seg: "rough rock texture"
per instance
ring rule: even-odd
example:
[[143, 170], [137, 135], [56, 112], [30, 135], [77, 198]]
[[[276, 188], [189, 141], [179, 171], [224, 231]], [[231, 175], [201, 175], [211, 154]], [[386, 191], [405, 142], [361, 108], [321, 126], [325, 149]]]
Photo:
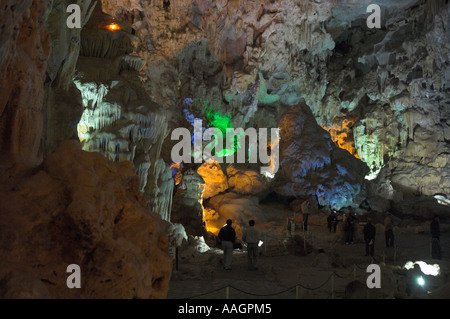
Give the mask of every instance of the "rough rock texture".
[[253, 170], [245, 169], [240, 169], [230, 164], [227, 168], [228, 184], [231, 190], [236, 193], [243, 194], [259, 195], [260, 197], [264, 198], [268, 191], [270, 183], [258, 172]]
[[[382, 189], [389, 189], [389, 199], [400, 201], [412, 194], [430, 196], [449, 193], [448, 188], [448, 87], [447, 55], [448, 49], [448, 3], [442, 0], [424, 1], [418, 0], [380, 1], [382, 12], [382, 29], [369, 29], [366, 24], [368, 1], [202, 1], [186, 0], [169, 3], [136, 1], [124, 3], [114, 0], [103, 0], [105, 11], [114, 16], [130, 20], [140, 42], [137, 53], [147, 61], [148, 88], [154, 95], [156, 102], [168, 109], [176, 126], [182, 116], [183, 100], [192, 99], [191, 110], [197, 117], [205, 117], [205, 102], [231, 116], [234, 127], [276, 127], [278, 120], [286, 109], [304, 99], [319, 124], [328, 131], [336, 144], [364, 162], [371, 169], [366, 178], [373, 180], [364, 188], [369, 196], [385, 196]], [[379, 175], [382, 179], [374, 180]]]
[[47, 60], [46, 77], [44, 84], [45, 95], [43, 105], [44, 124], [42, 140], [42, 146], [44, 157], [54, 151], [60, 142], [69, 139], [77, 138], [77, 125], [81, 117], [83, 110], [81, 94], [73, 82], [73, 78], [78, 60], [80, 51], [81, 37], [81, 29], [66, 27], [67, 19], [69, 15], [66, 11], [69, 4], [75, 3], [79, 5], [81, 10], [80, 21], [82, 29], [89, 20], [96, 5], [96, 1], [86, 0], [71, 1], [65, 0], [54, 0], [48, 12], [45, 22], [45, 27], [51, 37], [50, 53]]
[[[138, 189], [139, 181], [130, 162], [114, 163], [104, 158], [101, 154], [83, 152], [78, 141], [68, 141], [61, 144], [57, 151], [48, 157], [39, 169], [31, 171], [22, 171], [15, 166], [2, 169], [2, 188], [0, 194], [0, 262], [0, 296], [7, 298], [163, 298], [167, 295], [172, 263], [168, 251], [168, 242], [164, 223], [159, 216], [147, 210], [145, 201]], [[71, 264], [78, 264], [81, 269], [81, 289], [69, 289], [66, 285], [66, 267]]]
[[[1, 24], [0, 33], [0, 115], [1, 223], [1, 279], [0, 296], [8, 298], [164, 298], [167, 292], [172, 262], [168, 255], [165, 226], [159, 216], [146, 210], [146, 203], [138, 188], [151, 185], [152, 201], [149, 206], [166, 213], [163, 218], [170, 219], [171, 188], [173, 184], [167, 164], [158, 160], [158, 147], [148, 157], [138, 156], [133, 163], [113, 164], [100, 155], [82, 152], [77, 142], [62, 143], [56, 154], [52, 154], [61, 142], [78, 136], [77, 128], [87, 105], [92, 112], [104, 96], [92, 101], [91, 97], [99, 92], [81, 92], [73, 79], [79, 60], [79, 53], [85, 53], [86, 47], [82, 41], [81, 29], [70, 29], [66, 27], [67, 5], [75, 1], [58, 0], [50, 1], [25, 1], [6, 1], [0, 11]], [[132, 88], [139, 90], [138, 70], [143, 66], [142, 58], [123, 55], [101, 71], [102, 63], [94, 63], [93, 73], [84, 75], [86, 80], [113, 77], [122, 74], [124, 84], [117, 86], [109, 112], [100, 112], [102, 107], [97, 108], [98, 117], [109, 120], [117, 100], [134, 114], [139, 105], [129, 104], [137, 98]], [[82, 289], [68, 289], [66, 285], [66, 268], [71, 262], [81, 265]], [[83, 31], [92, 14], [97, 1], [81, 0], [74, 3], [80, 4]], [[133, 143], [138, 144], [138, 136], [146, 133], [141, 128], [147, 121], [138, 117], [135, 132], [124, 132], [127, 138], [136, 137]], [[118, 49], [106, 40], [110, 47], [109, 52], [129, 52], [133, 43], [118, 42]], [[88, 89], [103, 89], [101, 81]], [[141, 172], [149, 170], [151, 165], [150, 179]], [[145, 90], [143, 96], [150, 102]], [[44, 160], [44, 165], [36, 168]], [[150, 144], [141, 147], [148, 149]], [[163, 128], [159, 133], [165, 135]]]
[[208, 207], [206, 210], [205, 219], [208, 223], [207, 230], [217, 235], [219, 230], [226, 224], [227, 219], [232, 219], [234, 222], [233, 226], [235, 229], [238, 238], [242, 238], [243, 231], [248, 225], [248, 221], [253, 218], [257, 223], [266, 221], [262, 210], [259, 204], [259, 200], [256, 196], [248, 195], [244, 196], [236, 193], [231, 192], [224, 194], [215, 196], [208, 201]]
[[311, 112], [306, 105], [301, 104], [288, 110], [279, 122], [281, 143], [280, 148], [280, 163], [281, 169], [276, 178], [274, 189], [279, 193], [285, 196], [305, 198], [312, 195], [317, 196], [319, 204], [324, 206], [329, 205], [335, 209], [350, 206], [353, 202], [357, 202], [356, 197], [360, 194], [362, 182], [368, 170], [366, 165], [344, 150], [337, 147], [332, 141], [328, 133], [315, 123]]
[[181, 181], [177, 188], [173, 198], [173, 202], [171, 220], [176, 223], [184, 225], [188, 234], [195, 234], [202, 233], [203, 227], [203, 205], [202, 207], [203, 200], [202, 195], [205, 188], [205, 183], [202, 177], [198, 173], [191, 169], [184, 173]]
[[212, 161], [203, 163], [197, 170], [197, 173], [202, 177], [205, 182], [205, 188], [202, 195], [202, 199], [207, 199], [216, 195], [228, 189], [228, 182], [227, 177], [221, 168], [220, 164], [215, 161]]
[[[448, 130], [448, 75], [446, 63], [448, 50], [448, 41], [441, 40], [448, 37], [447, 25], [448, 21], [448, 11], [442, 1], [428, 1], [428, 5], [424, 4], [420, 6], [392, 13], [391, 20], [386, 22], [387, 28], [376, 32], [371, 32], [359, 27], [347, 32], [342, 47], [341, 60], [346, 62], [345, 68], [334, 70], [334, 75], [339, 74], [340, 79], [350, 84], [345, 87], [328, 86], [330, 93], [339, 91], [340, 101], [332, 102], [331, 95], [327, 99], [329, 108], [335, 106], [345, 109], [345, 113], [340, 116], [342, 120], [349, 116], [356, 116], [352, 130], [356, 150], [360, 158], [368, 164], [372, 171], [372, 178], [376, 177], [379, 170], [384, 170], [382, 182], [389, 181], [394, 191], [406, 194], [416, 194], [430, 196], [441, 193], [448, 194]], [[392, 194], [380, 193], [381, 196], [387, 196], [392, 199], [402, 199]], [[354, 70], [354, 74], [349, 74], [347, 70]], [[337, 78], [332, 83], [340, 83]]]
[[[388, 209], [429, 217], [433, 212], [449, 216], [449, 143], [448, 0], [382, 0], [382, 29], [369, 29], [366, 24], [367, 6], [372, 1], [248, 0], [180, 0], [174, 1], [114, 0], [78, 1], [82, 9], [83, 30], [68, 30], [65, 26], [67, 0], [7, 0], [0, 10], [0, 157], [2, 170], [14, 161], [37, 165], [64, 140], [78, 136], [85, 150], [100, 153], [116, 162], [131, 161], [148, 206], [164, 219], [182, 222], [197, 230], [206, 219], [215, 230], [228, 218], [235, 218], [239, 227], [246, 224], [249, 217], [265, 220], [259, 202], [269, 188], [286, 197], [300, 200], [309, 195], [316, 195], [321, 206], [338, 208], [349, 205], [382, 212]], [[8, 196], [1, 204], [18, 213], [4, 217], [8, 220], [33, 212], [35, 195], [34, 181], [48, 187], [36, 188], [40, 199], [47, 198], [43, 210], [57, 213], [47, 227], [58, 245], [81, 245], [84, 253], [68, 252], [87, 264], [98, 252], [100, 269], [89, 270], [92, 278], [114, 270], [119, 260], [135, 259], [138, 271], [121, 269], [134, 277], [116, 289], [105, 290], [105, 296], [113, 291], [122, 296], [163, 296], [154, 291], [165, 285], [165, 277], [149, 275], [144, 250], [131, 248], [132, 253], [103, 257], [106, 249], [127, 244], [115, 237], [110, 241], [101, 236], [106, 221], [98, 222], [84, 234], [87, 219], [93, 212], [88, 202], [100, 203], [91, 192], [81, 201], [78, 189], [101, 182], [110, 173], [87, 166], [70, 174], [62, 169], [58, 174], [48, 165], [35, 171], [28, 181], [19, 179], [25, 168], [18, 166], [15, 177], [3, 186]], [[280, 168], [271, 181], [257, 174], [261, 165], [244, 165], [240, 167], [186, 165], [178, 172], [183, 178], [172, 203], [174, 184], [171, 167], [169, 133], [175, 127], [188, 126], [191, 118], [202, 118], [206, 127], [280, 128]], [[39, 262], [11, 265], [18, 271], [2, 274], [3, 296], [65, 296], [50, 283], [66, 274], [45, 272], [38, 279], [29, 268], [44, 269]], [[30, 244], [7, 232], [1, 243], [7, 246], [22, 240], [18, 247], [28, 249], [32, 258], [42, 258], [32, 245], [46, 245], [45, 240]], [[147, 233], [130, 228], [123, 232], [128, 241], [148, 241]], [[183, 229], [166, 227], [174, 244], [184, 240]], [[123, 187], [112, 190], [107, 198], [123, 198]], [[39, 234], [40, 228], [25, 218], [20, 221]], [[82, 235], [65, 228], [80, 223]], [[94, 284], [88, 283], [85, 296], [94, 296]], [[124, 185], [121, 174], [107, 185]], [[73, 160], [68, 152], [60, 157], [61, 164]], [[9, 207], [14, 196], [20, 196], [18, 208]], [[119, 290], [136, 280], [134, 291]], [[115, 283], [109, 274], [103, 283], [106, 287]], [[107, 24], [116, 22], [121, 30], [109, 30]], [[49, 187], [60, 197], [56, 198], [46, 197]], [[120, 220], [114, 229], [122, 235]], [[108, 207], [104, 216], [118, 211]], [[96, 241], [100, 243], [95, 251], [89, 250]], [[68, 173], [67, 181], [56, 180]], [[58, 208], [67, 201], [67, 210]], [[26, 279], [27, 289], [19, 287]]]
[[[370, 196], [387, 197], [397, 205], [411, 196], [446, 196], [449, 192], [448, 179], [448, 74], [447, 70], [448, 34], [448, 4], [441, 0], [425, 1], [418, 0], [382, 1], [382, 29], [369, 29], [366, 25], [366, 8], [370, 1], [240, 1], [200, 1], [190, 0], [162, 2], [102, 0], [97, 7], [117, 20], [123, 30], [112, 35], [98, 23], [112, 18], [104, 15], [100, 20], [91, 18], [93, 25], [86, 25], [81, 36], [77, 30], [57, 29], [65, 21], [60, 14], [67, 2], [53, 1], [46, 23], [51, 39], [50, 54], [48, 48], [49, 39], [45, 30], [36, 28], [28, 34], [24, 31], [28, 25], [44, 19], [44, 5], [39, 1], [22, 1], [14, 7], [14, 14], [4, 11], [5, 21], [10, 21], [2, 31], [1, 70], [9, 71], [22, 51], [41, 61], [36, 64], [38, 80], [27, 79], [31, 86], [38, 88], [32, 102], [21, 100], [17, 108], [8, 102], [12, 80], [21, 73], [10, 74], [2, 88], [2, 126], [12, 128], [2, 132], [2, 149], [4, 153], [21, 154], [30, 159], [39, 157], [39, 145], [43, 145], [42, 153], [54, 149], [59, 141], [72, 137], [81, 112], [78, 100], [82, 98], [70, 83], [79, 47], [82, 55], [110, 60], [116, 58], [111, 68], [123, 73], [141, 71], [144, 88], [161, 111], [161, 127], [167, 124], [169, 129], [180, 126], [185, 107], [195, 116], [205, 119], [210, 109], [230, 115], [233, 127], [275, 128], [280, 118], [289, 107], [305, 100], [318, 123], [329, 132], [336, 144], [367, 164], [371, 170], [366, 185], [358, 185]], [[160, 154], [166, 164], [159, 160], [159, 147], [152, 147], [154, 154], [145, 145], [134, 161], [151, 206], [169, 218], [171, 184], [169, 173], [170, 158], [165, 154]], [[107, 123], [115, 117], [133, 98], [134, 85], [117, 88], [126, 92], [111, 96]], [[117, 130], [125, 132], [124, 126], [111, 127], [105, 136], [98, 135], [91, 144], [103, 144], [114, 130], [114, 154], [117, 146], [124, 157], [134, 157], [133, 143], [125, 143], [123, 137], [117, 138]], [[38, 44], [39, 50], [13, 49], [30, 37]], [[92, 1], [79, 1], [84, 16], [89, 17], [93, 7]], [[41, 103], [42, 98], [48, 100], [44, 120], [44, 136], [42, 136]], [[40, 85], [48, 53], [45, 97]], [[37, 103], [31, 110], [37, 114], [31, 122], [28, 107]], [[321, 203], [328, 205], [339, 199], [330, 198]], [[130, 34], [132, 29], [134, 35], [129, 43], [124, 33]], [[85, 89], [101, 93], [101, 86]], [[100, 107], [94, 117], [104, 117]], [[164, 142], [162, 132], [155, 146]], [[52, 129], [57, 123], [61, 123], [59, 131]], [[14, 94], [15, 98], [31, 94]], [[106, 85], [110, 94], [112, 83]], [[38, 10], [28, 10], [32, 4]], [[96, 34], [88, 30], [97, 27]], [[75, 98], [65, 99], [66, 93]], [[97, 145], [92, 150], [102, 150]]]
[[173, 189], [174, 185], [169, 165], [162, 160], [160, 156], [163, 141], [167, 134], [167, 121], [166, 116], [143, 88], [139, 72], [144, 65], [144, 61], [139, 57], [132, 54], [134, 38], [125, 23], [120, 24], [120, 30], [112, 31], [106, 28], [110, 23], [115, 23], [114, 19], [102, 13], [100, 9], [96, 9], [88, 23], [81, 33], [81, 51], [76, 68], [77, 72], [74, 82], [81, 94], [83, 111], [77, 126], [78, 136], [83, 145], [83, 149], [92, 152], [100, 152], [110, 159], [116, 161], [132, 161], [136, 168], [136, 172], [140, 179], [140, 190], [144, 193], [150, 208], [161, 215], [163, 219], [170, 220]]
[[46, 30], [40, 27], [45, 21], [45, 13], [48, 8], [48, 3], [44, 1], [23, 0], [19, 1], [7, 1], [2, 3], [0, 11], [0, 67], [0, 148], [1, 156], [11, 158], [15, 161], [20, 161], [32, 164], [38, 163], [43, 159], [40, 149], [43, 127], [43, 120], [42, 105], [44, 97], [43, 82], [45, 78], [46, 62], [50, 49], [50, 38]]

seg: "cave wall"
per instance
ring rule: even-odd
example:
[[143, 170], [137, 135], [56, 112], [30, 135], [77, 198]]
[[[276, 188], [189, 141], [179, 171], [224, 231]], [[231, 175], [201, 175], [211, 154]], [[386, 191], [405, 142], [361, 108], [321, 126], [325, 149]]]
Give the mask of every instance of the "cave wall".
[[[114, 163], [100, 154], [82, 151], [79, 141], [69, 140], [60, 144], [55, 152], [46, 157], [42, 166], [37, 169], [25, 169], [19, 166], [2, 169], [0, 176], [0, 298], [30, 298], [115, 298], [165, 298], [171, 274], [172, 260], [168, 253], [168, 240], [165, 230], [166, 226], [158, 215], [147, 210], [145, 199], [139, 189], [139, 180], [131, 162]], [[81, 284], [80, 289], [69, 289], [66, 282], [71, 273], [66, 268], [73, 264], [80, 266]]]
[[[142, 185], [132, 158], [117, 164], [99, 153], [82, 151], [78, 133], [78, 125], [89, 102], [74, 80], [82, 46], [81, 29], [66, 28], [66, 6], [74, 1], [35, 1], [9, 1], [2, 5], [0, 16], [3, 25], [0, 31], [0, 176], [1, 182], [0, 199], [0, 297], [5, 298], [166, 298], [173, 263], [168, 252], [167, 224], [160, 215], [152, 212], [142, 192]], [[81, 289], [69, 289], [65, 282], [70, 274], [66, 270], [71, 263], [81, 267]], [[75, 3], [80, 4], [83, 28], [88, 21], [97, 1], [81, 0]], [[124, 59], [106, 69], [128, 72], [136, 71], [136, 59]], [[160, 173], [165, 166], [157, 163], [157, 155], [155, 150], [153, 165], [158, 174], [154, 182], [163, 189], [166, 182]], [[132, 87], [138, 81], [138, 73], [128, 77]], [[120, 90], [114, 95], [123, 101], [124, 95]], [[133, 100], [133, 94], [128, 94], [128, 100]], [[159, 206], [169, 205], [164, 200]], [[166, 206], [162, 211], [171, 211]]]
[[[136, 1], [123, 3], [115, 0], [103, 0], [104, 12], [130, 21], [140, 42], [136, 53], [146, 60], [147, 88], [154, 98], [170, 115], [172, 129], [183, 123], [183, 110], [188, 108], [191, 113], [200, 118], [205, 118], [205, 103], [231, 116], [234, 127], [275, 127], [286, 110], [304, 100], [312, 112], [318, 125], [327, 130], [336, 144], [366, 164], [370, 170], [363, 185], [355, 186], [365, 192], [359, 196], [379, 196], [398, 201], [411, 196], [430, 196], [449, 193], [448, 146], [448, 74], [447, 70], [448, 34], [448, 3], [440, 0], [433, 1], [405, 0], [393, 2], [381, 0], [382, 16], [382, 29], [369, 29], [366, 25], [368, 1], [353, 2], [349, 1], [200, 1], [188, 0], [172, 1], [167, 6], [161, 1], [150, 2]], [[193, 101], [186, 107], [186, 98]], [[169, 155], [163, 155], [166, 161], [170, 161]]]
[[0, 12], [0, 19], [2, 26], [0, 30], [0, 146], [1, 157], [7, 161], [21, 161], [35, 164], [42, 161], [41, 141], [43, 129], [43, 103], [44, 95], [43, 82], [45, 78], [46, 63], [50, 50], [50, 37], [46, 29], [40, 27], [45, 21], [45, 14], [49, 4], [45, 1], [36, 1], [28, 0], [14, 1], [3, 2]]
[[[365, 13], [346, 11], [346, 3], [298, 1], [249, 1], [172, 1], [168, 6], [161, 2], [128, 1], [124, 2], [103, 0], [103, 11], [130, 24], [138, 41], [135, 52], [145, 63], [143, 78], [144, 88], [155, 103], [163, 109], [170, 127], [178, 126], [182, 118], [186, 99], [194, 100], [189, 111], [205, 116], [205, 103], [232, 115], [234, 126], [274, 127], [285, 110], [304, 99], [312, 111], [318, 124], [329, 131], [336, 144], [362, 160], [371, 168], [370, 179], [381, 176], [366, 188], [375, 195], [402, 198], [403, 193], [427, 195], [448, 194], [448, 77], [446, 55], [448, 51], [447, 31], [448, 5], [443, 1], [402, 1], [393, 6], [383, 2], [383, 29], [369, 29], [365, 27]], [[8, 76], [2, 77], [2, 157], [17, 157], [38, 163], [63, 140], [77, 137], [77, 123], [84, 110], [80, 103], [82, 97], [72, 81], [81, 41], [80, 31], [63, 28], [30, 28], [34, 23], [62, 24], [66, 1], [54, 1], [51, 8], [40, 2], [22, 1], [17, 4], [6, 5], [3, 11], [5, 26], [2, 30], [2, 73]], [[166, 171], [166, 177], [150, 176], [153, 185], [166, 183], [170, 159], [166, 151], [162, 150], [164, 169], [154, 167], [153, 171]], [[94, 7], [92, 1], [81, 1], [83, 25], [88, 21]], [[30, 38], [36, 43], [38, 50], [31, 50], [27, 44]], [[148, 200], [159, 191], [151, 189]], [[20, 69], [28, 63], [26, 76]], [[67, 91], [73, 99], [64, 98]], [[389, 194], [383, 193], [389, 183]]]
[[[0, 10], [2, 25], [0, 32], [0, 167], [8, 196], [26, 203], [36, 199], [28, 193], [34, 186], [18, 184], [21, 172], [43, 163], [66, 139], [79, 139], [85, 151], [103, 153], [102, 165], [112, 165], [110, 161], [132, 163], [145, 199], [136, 206], [131, 215], [146, 206], [170, 221], [173, 187], [168, 131], [188, 124], [186, 114], [205, 119], [211, 111], [230, 116], [232, 127], [281, 128], [281, 171], [269, 184], [280, 195], [300, 199], [315, 193], [322, 206], [343, 207], [378, 197], [397, 202], [440, 195], [441, 203], [449, 202], [449, 143], [448, 2], [440, 0], [426, 1], [418, 0], [382, 1], [383, 28], [369, 30], [365, 24], [367, 1], [311, 1], [175, 0], [169, 1], [118, 0], [76, 1], [82, 8], [83, 30], [70, 30], [65, 27], [66, 0], [7, 0]], [[62, 189], [67, 189], [60, 211], [53, 220], [48, 215], [53, 203], [46, 203], [40, 213], [46, 221], [37, 229], [72, 218], [67, 207], [82, 200], [75, 198], [77, 176], [70, 175]], [[167, 276], [147, 275], [145, 288], [136, 288], [139, 296], [165, 296]], [[60, 187], [56, 174], [46, 165], [28, 175], [35, 182], [47, 181], [51, 190]], [[51, 281], [47, 275], [34, 279], [43, 296], [56, 296], [48, 286]], [[159, 258], [166, 260], [164, 235], [146, 238], [160, 249]], [[112, 34], [97, 24], [114, 20], [124, 29]], [[23, 237], [10, 239], [2, 249], [7, 251], [24, 244]], [[220, 211], [224, 194], [211, 195], [211, 208]], [[6, 226], [16, 208], [4, 207], [2, 217]], [[164, 226], [153, 220], [142, 217], [160, 235]], [[4, 272], [2, 283], [14, 284], [15, 273]], [[232, 203], [242, 203], [242, 193], [232, 192]], [[229, 173], [226, 188], [240, 186]], [[67, 154], [82, 154], [75, 158], [92, 161], [73, 147]], [[17, 278], [32, 276], [33, 269], [26, 268]], [[38, 194], [39, 200], [57, 200], [48, 194]], [[32, 215], [13, 221], [18, 228]], [[98, 200], [87, 196], [96, 208]], [[222, 172], [233, 171], [228, 167], [221, 167]], [[129, 242], [135, 240], [119, 232]], [[160, 287], [155, 295], [150, 287]], [[7, 295], [8, 289], [2, 287], [2, 294]], [[104, 178], [102, 171], [93, 175]], [[87, 252], [78, 247], [80, 256]]]

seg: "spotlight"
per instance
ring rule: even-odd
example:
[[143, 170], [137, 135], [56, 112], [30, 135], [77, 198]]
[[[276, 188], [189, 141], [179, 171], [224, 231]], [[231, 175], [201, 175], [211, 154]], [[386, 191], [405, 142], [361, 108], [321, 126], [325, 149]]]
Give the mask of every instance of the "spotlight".
[[260, 240], [258, 244], [258, 247], [261, 247], [263, 245], [263, 241]]
[[115, 23], [110, 23], [112, 24], [107, 25], [107, 28], [111, 31], [115, 31], [120, 30], [120, 29], [119, 25]]
[[417, 278], [417, 282], [420, 286], [424, 286], [425, 282], [422, 276], [421, 276]]
[[421, 261], [411, 262], [413, 261], [408, 261], [404, 266], [405, 269], [409, 269], [408, 270], [413, 268], [415, 264], [418, 264], [419, 265], [422, 272], [423, 273], [426, 275], [438, 276], [440, 273], [440, 266], [437, 264], [428, 264], [425, 262]]

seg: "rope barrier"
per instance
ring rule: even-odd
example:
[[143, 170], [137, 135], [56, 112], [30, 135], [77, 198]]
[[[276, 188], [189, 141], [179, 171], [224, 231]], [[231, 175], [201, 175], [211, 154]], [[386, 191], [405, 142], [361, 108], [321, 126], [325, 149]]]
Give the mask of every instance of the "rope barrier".
[[363, 268], [361, 267], [357, 264], [355, 264], [357, 268], [362, 269], [360, 270], [364, 270], [367, 268]]
[[256, 294], [248, 292], [245, 291], [240, 289], [233, 286], [229, 286], [229, 287], [234, 289], [242, 293], [253, 296], [266, 297], [270, 296], [274, 296], [282, 294], [292, 290], [295, 289], [296, 286], [289, 288], [280, 292], [269, 294]]
[[227, 286], [226, 286], [219, 288], [215, 290], [204, 293], [197, 295], [189, 297], [187, 297], [187, 299], [191, 299], [200, 297], [202, 296], [211, 294], [221, 290], [225, 288], [225, 290]]
[[305, 289], [310, 290], [317, 290], [321, 288], [331, 279], [334, 274], [334, 272], [333, 272], [324, 283], [319, 286], [315, 288], [311, 288], [301, 285], [303, 284], [298, 283], [297, 285]]
[[[227, 290], [227, 299], [229, 292], [229, 287], [241, 293], [252, 296], [259, 297], [267, 297], [280, 295], [292, 291], [296, 290], [296, 296], [298, 299], [298, 287], [308, 290], [314, 291], [320, 289], [325, 286], [328, 282], [334, 278], [334, 276], [343, 279], [347, 278], [354, 274], [354, 268], [350, 273], [344, 276], [340, 275], [333, 271], [328, 278], [324, 282], [318, 286], [313, 288], [306, 286], [300, 283], [281, 291], [275, 293], [265, 294], [257, 294], [243, 290], [239, 288], [229, 285], [207, 292], [186, 298], [191, 299], [196, 298], [215, 293], [222, 290]], [[327, 298], [332, 297], [333, 299], [334, 293], [334, 283], [332, 280], [332, 290], [329, 294]], [[355, 264], [358, 268], [366, 270], [362, 268]]]
[[[281, 291], [275, 293], [265, 294], [257, 294], [245, 291], [239, 288], [229, 285], [207, 292], [197, 295], [186, 298], [191, 299], [196, 298], [215, 293], [224, 289], [226, 290], [226, 298], [229, 299], [229, 290], [230, 288], [234, 289], [239, 292], [248, 295], [258, 297], [267, 297], [280, 295], [287, 292], [296, 290], [295, 291], [297, 299], [299, 296], [299, 287], [311, 291], [320, 289], [323, 287], [331, 280], [332, 282], [331, 292], [328, 293], [326, 299], [330, 298], [334, 298], [336, 291], [334, 289], [334, 276], [335, 276], [341, 279], [346, 279], [353, 275], [354, 279], [356, 278], [356, 268], [366, 271], [366, 268], [359, 265], [355, 263], [351, 272], [346, 275], [339, 275], [337, 272], [333, 271], [327, 279], [323, 283], [316, 287], [312, 288], [306, 286], [300, 283]], [[395, 245], [395, 251], [399, 248], [405, 249], [406, 248], [419, 248], [431, 245], [428, 241], [427, 243], [417, 246], [403, 246]], [[289, 238], [284, 238], [276, 237], [266, 233], [266, 237], [268, 237], [283, 241], [291, 239]], [[345, 292], [336, 292], [341, 294]]]
[[335, 275], [339, 278], [344, 279], [352, 275], [353, 275], [354, 270], [352, 269], [350, 273], [348, 275], [342, 276], [341, 276], [335, 272]]
[[414, 248], [420, 248], [425, 247], [430, 245], [429, 241], [428, 243], [420, 244], [422, 245], [412, 246], [404, 246], [396, 245], [397, 248], [401, 248], [405, 249], [405, 248], [409, 249]]

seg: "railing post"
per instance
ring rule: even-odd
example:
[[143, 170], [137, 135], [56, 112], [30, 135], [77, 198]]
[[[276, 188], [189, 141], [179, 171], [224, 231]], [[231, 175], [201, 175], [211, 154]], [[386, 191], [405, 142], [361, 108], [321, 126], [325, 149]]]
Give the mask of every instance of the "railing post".
[[264, 255], [267, 256], [267, 234], [265, 231], [264, 236]]
[[432, 249], [433, 242], [431, 240], [430, 242], [430, 254], [429, 258], [432, 259], [433, 256], [432, 251], [433, 247]]
[[299, 299], [299, 285], [296, 285], [296, 299]]
[[306, 233], [304, 225], [304, 223], [301, 225], [303, 225], [303, 229], [304, 241], [304, 251], [306, 254]]
[[331, 299], [334, 299], [334, 277], [335, 273], [333, 271], [331, 278]]
[[353, 267], [353, 277], [355, 281], [356, 279], [356, 264], [354, 264]]
[[394, 248], [394, 265], [396, 265], [397, 251], [397, 246], [395, 243]]
[[226, 299], [229, 299], [229, 286], [226, 286]]

